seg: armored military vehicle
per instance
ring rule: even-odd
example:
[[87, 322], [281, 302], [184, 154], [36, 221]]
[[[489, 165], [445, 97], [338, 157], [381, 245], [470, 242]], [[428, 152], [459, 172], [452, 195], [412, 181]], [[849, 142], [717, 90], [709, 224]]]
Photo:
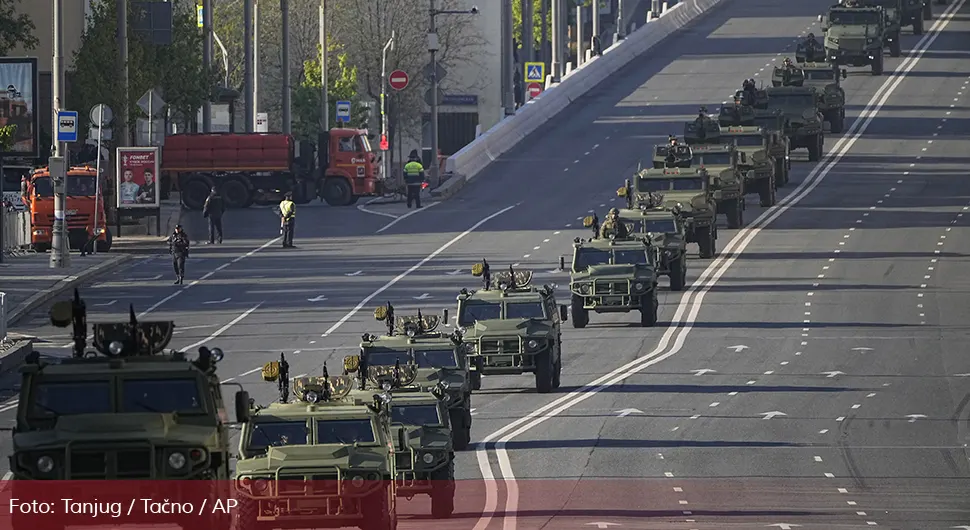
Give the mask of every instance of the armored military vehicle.
[[[860, 0], [857, 5], [871, 7], [882, 7], [885, 18], [884, 47], [889, 50], [892, 57], [899, 57], [901, 53], [901, 42], [900, 38], [901, 26], [913, 24], [913, 18], [918, 19], [922, 22], [921, 6], [919, 4], [920, 0], [916, 0], [916, 4], [910, 4], [905, 0]], [[904, 4], [908, 7], [904, 10]]]
[[644, 205], [648, 208], [658, 207], [654, 202], [654, 194], [662, 194], [663, 200], [659, 207], [671, 210], [686, 221], [685, 231], [688, 243], [698, 243], [700, 258], [713, 258], [716, 252], [717, 228], [716, 221], [716, 206], [711, 189], [712, 178], [705, 168], [679, 168], [667, 169], [642, 169], [635, 175], [632, 183], [628, 181], [617, 192], [619, 196], [627, 198], [628, 208], [637, 209]]
[[[658, 207], [648, 208], [646, 203], [635, 209], [628, 208], [620, 209], [620, 218], [624, 223], [633, 225], [630, 231], [647, 237], [651, 244], [650, 248], [654, 253], [653, 261], [657, 276], [668, 276], [670, 280], [670, 290], [681, 291], [686, 287], [687, 280], [686, 237], [686, 220], [672, 211], [662, 207], [662, 199], [654, 201], [659, 203]], [[629, 198], [633, 193], [623, 193]]]
[[751, 124], [760, 127], [769, 136], [768, 152], [774, 158], [776, 165], [775, 173], [776, 177], [776, 184], [781, 188], [790, 182], [791, 158], [791, 143], [786, 133], [789, 127], [788, 119], [782, 109], [764, 110], [755, 110], [755, 116]]
[[818, 105], [824, 119], [830, 123], [830, 131], [835, 134], [841, 133], [844, 129], [845, 115], [845, 93], [840, 81], [847, 78], [847, 70], [823, 62], [821, 63], [806, 63], [802, 65], [803, 79], [802, 85], [815, 87], [819, 94]]
[[698, 134], [699, 130], [696, 123], [686, 123], [684, 135], [686, 143], [691, 146], [692, 157], [688, 165], [679, 167], [692, 167], [705, 168], [712, 178], [716, 178], [718, 185], [712, 186], [714, 199], [717, 205], [717, 213], [726, 215], [728, 228], [737, 229], [743, 225], [745, 182], [744, 176], [739, 168], [739, 164], [743, 162], [732, 144], [723, 144], [720, 134], [720, 129], [717, 122], [711, 120], [705, 123], [705, 131], [703, 135]]
[[[92, 350], [88, 350], [87, 306], [76, 289], [73, 300], [54, 303], [49, 315], [53, 326], [73, 328], [74, 350], [71, 358], [42, 359], [38, 351], [29, 354], [20, 369], [21, 384], [10, 458], [11, 496], [29, 493], [33, 501], [39, 492], [65, 496], [64, 483], [54, 492], [40, 492], [35, 481], [105, 481], [122, 480], [157, 481], [159, 495], [167, 495], [172, 502], [203, 500], [173, 498], [181, 493], [170, 481], [211, 481], [210, 501], [227, 498], [230, 454], [228, 421], [216, 368], [224, 353], [217, 348], [200, 347], [194, 361], [182, 352], [166, 350], [175, 326], [172, 321], [138, 322], [133, 307], [129, 308], [129, 320], [92, 324]], [[129, 514], [124, 524], [175, 523], [186, 529], [212, 524], [214, 529], [228, 525], [228, 515], [144, 514], [145, 521]], [[11, 525], [16, 530], [44, 527], [35, 515], [13, 511]], [[237, 416], [245, 418], [249, 401], [248, 393], [240, 391], [235, 395]], [[80, 516], [71, 520], [70, 525], [103, 524]], [[78, 501], [99, 491], [76, 491]], [[193, 486], [193, 495], [199, 495], [198, 486]]]
[[292, 379], [292, 390], [295, 400], [291, 401], [288, 363], [282, 353], [280, 361], [268, 362], [262, 369], [263, 380], [277, 383], [281, 400], [265, 407], [253, 406], [241, 430], [235, 476], [235, 496], [238, 502], [234, 516], [235, 530], [263, 530], [273, 528], [288, 528], [358, 526], [365, 530], [394, 530], [397, 525], [396, 497], [397, 493], [395, 454], [390, 394], [379, 387], [367, 392], [355, 389], [356, 379], [349, 375], [330, 377], [324, 365], [323, 376], [309, 376]]
[[868, 7], [852, 7], [832, 6], [826, 15], [820, 15], [819, 19], [825, 32], [824, 44], [829, 61], [835, 65], [864, 66], [871, 66], [872, 75], [882, 75], [884, 70], [884, 61], [883, 50], [886, 37], [886, 16], [882, 6]]
[[[386, 322], [387, 331], [386, 335], [363, 334], [360, 355], [345, 357], [345, 373], [356, 372], [360, 366], [363, 374], [368, 368], [393, 366], [398, 362], [412, 364], [416, 367], [416, 378], [408, 386], [395, 390], [399, 392], [433, 388], [442, 383], [447, 393], [447, 406], [456, 450], [464, 450], [470, 442], [472, 378], [466, 357], [471, 347], [463, 342], [461, 333], [456, 329], [451, 335], [438, 330], [440, 324], [447, 321], [447, 316], [422, 315], [420, 311], [414, 316], [395, 316], [394, 307], [389, 303], [374, 310], [375, 320]], [[480, 388], [480, 373], [475, 379]]]
[[758, 193], [761, 206], [766, 207], [773, 206], [776, 202], [776, 190], [780, 184], [777, 179], [776, 171], [779, 166], [769, 152], [769, 145], [771, 134], [756, 126], [728, 127], [721, 129], [721, 136], [722, 140], [736, 149], [739, 157], [738, 166], [743, 175], [746, 193]]
[[787, 121], [785, 134], [789, 138], [790, 149], [807, 148], [809, 155], [809, 161], [818, 161], [821, 157], [824, 147], [823, 117], [818, 106], [818, 95], [814, 87], [772, 87], [768, 89], [769, 99], [769, 110], [780, 110], [785, 114]]
[[[640, 311], [640, 325], [644, 327], [655, 326], [658, 318], [657, 275], [655, 264], [655, 251], [651, 247], [650, 239], [640, 235], [628, 235], [633, 229], [632, 223], [625, 227], [626, 237], [616, 231], [604, 230], [606, 237], [598, 237], [600, 232], [596, 216], [586, 216], [583, 225], [594, 230], [594, 237], [587, 239], [575, 238], [570, 268], [571, 311], [573, 328], [585, 328], [589, 321], [589, 312], [602, 313], [628, 313], [632, 311]], [[565, 257], [560, 257], [560, 270], [566, 270]]]
[[492, 274], [487, 260], [472, 266], [472, 275], [483, 279], [483, 288], [478, 290], [462, 289], [458, 295], [457, 324], [464, 328], [463, 340], [474, 349], [468, 354], [471, 370], [481, 375], [504, 375], [534, 373], [537, 393], [548, 393], [560, 386], [562, 359], [561, 325], [567, 318], [567, 308], [557, 304], [553, 286], [547, 284], [540, 288], [531, 286], [533, 272], [526, 270], [515, 270], [510, 266], [509, 270]]
[[788, 66], [776, 67], [773, 68], [772, 77], [772, 87], [791, 86], [803, 86], [804, 74], [801, 67]]
[[814, 39], [814, 34], [798, 42], [795, 54], [797, 63], [814, 62], [822, 62], [826, 60], [825, 50], [823, 45]]

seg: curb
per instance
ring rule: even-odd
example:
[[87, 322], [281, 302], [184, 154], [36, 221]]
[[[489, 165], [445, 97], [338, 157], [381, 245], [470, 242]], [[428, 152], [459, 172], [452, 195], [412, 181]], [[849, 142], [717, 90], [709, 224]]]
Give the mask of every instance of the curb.
[[18, 305], [12, 311], [8, 312], [7, 325], [12, 326], [30, 312], [66, 291], [70, 290], [91, 279], [116, 269], [134, 257], [128, 254], [121, 254], [112, 257], [97, 265], [81, 272], [76, 275], [67, 277], [51, 288], [37, 293]]
[[442, 200], [447, 199], [457, 194], [465, 185], [468, 181], [465, 175], [454, 175], [437, 188], [431, 191], [431, 197], [442, 199]]
[[12, 349], [0, 355], [0, 374], [5, 374], [15, 369], [23, 364], [24, 359], [33, 349], [33, 338], [20, 340], [21, 344], [17, 345]]

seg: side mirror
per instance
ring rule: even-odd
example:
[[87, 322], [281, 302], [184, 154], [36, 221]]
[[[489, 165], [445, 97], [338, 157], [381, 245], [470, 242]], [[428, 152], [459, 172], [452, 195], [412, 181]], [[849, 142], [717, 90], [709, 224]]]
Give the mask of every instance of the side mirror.
[[820, 24], [821, 23], [823, 22], [824, 16], [820, 14], [821, 15], [818, 15], [817, 20]]
[[237, 422], [244, 423], [249, 421], [250, 417], [250, 397], [247, 391], [238, 391], [235, 395], [235, 413]]
[[57, 327], [61, 327], [61, 328], [70, 326], [73, 320], [73, 306], [71, 301], [59, 301], [53, 304], [49, 312], [51, 324]]
[[449, 322], [449, 310], [446, 308], [442, 310], [442, 315], [441, 320], [446, 326], [450, 325]]
[[568, 320], [568, 313], [567, 306], [565, 305], [560, 305], [559, 307], [560, 315], [560, 319], [564, 322]]
[[847, 70], [842, 68], [841, 73], [843, 79], [847, 79]]
[[559, 267], [560, 271], [564, 271], [565, 269], [565, 261], [564, 256], [560, 256]]

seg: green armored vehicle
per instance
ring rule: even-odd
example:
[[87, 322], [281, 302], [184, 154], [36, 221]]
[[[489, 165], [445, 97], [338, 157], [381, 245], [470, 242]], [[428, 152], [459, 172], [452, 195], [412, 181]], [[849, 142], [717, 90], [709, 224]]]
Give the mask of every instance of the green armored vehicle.
[[477, 290], [462, 289], [458, 295], [457, 324], [463, 328], [463, 340], [474, 348], [468, 355], [471, 369], [480, 375], [505, 375], [534, 373], [537, 393], [548, 393], [560, 386], [562, 363], [561, 325], [567, 318], [567, 307], [557, 305], [553, 287], [549, 285], [538, 288], [531, 286], [533, 272], [525, 270], [514, 271], [510, 265], [509, 270], [496, 273], [493, 277], [486, 259], [472, 267], [472, 274], [483, 279], [483, 289]]
[[922, 10], [918, 0], [913, 5], [904, 0], [860, 0], [856, 3], [861, 7], [882, 7], [885, 18], [885, 37], [883, 43], [885, 48], [889, 49], [891, 57], [901, 57], [901, 42], [900, 38], [901, 26], [913, 24], [914, 17], [922, 22]]
[[617, 192], [619, 196], [627, 198], [629, 208], [637, 209], [644, 205], [648, 208], [656, 208], [654, 196], [659, 193], [663, 198], [660, 207], [671, 210], [686, 221], [685, 231], [688, 243], [698, 243], [700, 258], [713, 258], [716, 252], [717, 229], [716, 220], [716, 206], [711, 189], [712, 179], [705, 168], [678, 169], [643, 169], [635, 175], [632, 184], [629, 180]]
[[[675, 291], [682, 291], [686, 286], [687, 281], [686, 220], [672, 211], [662, 207], [662, 198], [656, 193], [658, 207], [649, 208], [646, 203], [639, 208], [625, 208], [619, 210], [619, 218], [625, 223], [632, 226], [631, 233], [637, 233], [647, 237], [654, 253], [653, 261], [657, 276], [668, 276], [670, 280], [670, 290]], [[626, 197], [632, 197], [631, 190], [627, 190]]]
[[844, 129], [845, 117], [845, 93], [840, 81], [847, 78], [847, 71], [826, 63], [806, 63], [801, 66], [803, 74], [802, 86], [810, 86], [815, 87], [819, 94], [818, 105], [824, 119], [830, 123], [830, 131], [835, 134], [841, 133]]
[[[29, 354], [20, 368], [21, 382], [9, 466], [11, 477], [9, 494], [14, 498], [38, 500], [37, 494], [55, 494], [58, 507], [62, 497], [72, 495], [68, 481], [86, 481], [73, 494], [78, 501], [95, 501], [89, 481], [142, 480], [137, 493], [148, 498], [158, 483], [156, 495], [167, 496], [170, 501], [199, 503], [202, 499], [176, 498], [183, 493], [169, 481], [210, 481], [210, 502], [228, 497], [230, 451], [228, 421], [216, 368], [224, 353], [217, 348], [200, 347], [197, 359], [191, 361], [184, 353], [166, 350], [175, 326], [171, 321], [138, 322], [132, 306], [128, 321], [92, 324], [94, 351], [89, 350], [86, 305], [76, 290], [73, 301], [55, 302], [50, 312], [51, 323], [58, 327], [73, 326], [74, 351], [71, 358], [42, 359], [38, 351]], [[173, 523], [187, 529], [210, 525], [215, 529], [229, 525], [228, 514], [128, 514], [123, 524]], [[18, 530], [46, 527], [35, 515], [13, 511], [10, 528]], [[237, 416], [248, 411], [249, 395], [240, 391], [235, 396]], [[72, 518], [68, 525], [105, 525], [89, 516]], [[62, 485], [49, 492], [40, 490], [36, 481], [57, 481]], [[198, 485], [184, 495], [198, 496]]]
[[882, 75], [884, 70], [884, 61], [883, 50], [887, 36], [886, 17], [883, 7], [852, 7], [832, 6], [826, 15], [820, 15], [819, 19], [825, 32], [824, 44], [829, 61], [835, 65], [864, 66], [871, 66], [872, 75]]
[[[464, 450], [470, 442], [471, 414], [471, 396], [473, 382], [466, 358], [470, 346], [463, 343], [461, 333], [457, 331], [447, 334], [436, 329], [448, 318], [440, 319], [435, 315], [403, 316], [395, 317], [393, 305], [389, 304], [375, 308], [374, 316], [379, 321], [384, 321], [387, 327], [387, 335], [363, 334], [360, 355], [344, 357], [345, 374], [356, 372], [362, 366], [364, 371], [370, 368], [393, 366], [397, 363], [413, 364], [416, 368], [416, 379], [400, 391], [432, 388], [440, 383], [447, 389], [447, 406], [456, 450]], [[480, 374], [475, 378], [480, 388]]]
[[788, 184], [790, 180], [791, 160], [791, 143], [786, 133], [789, 127], [787, 118], [783, 110], [779, 109], [769, 110], [756, 109], [751, 125], [758, 126], [768, 135], [769, 143], [769, 154], [774, 158], [776, 165], [775, 174], [778, 187], [782, 187]]
[[[925, 21], [932, 20], [932, 6], [930, 0], [855, 0], [855, 6], [881, 6], [888, 11], [892, 9], [896, 13], [888, 14], [892, 20], [888, 25], [897, 32], [896, 39], [898, 43], [898, 30], [903, 26], [911, 26], [914, 35], [920, 35], [924, 33]], [[946, 0], [937, 0], [937, 4], [944, 4]], [[851, 2], [842, 2], [847, 5], [851, 5]]]
[[357, 526], [364, 530], [394, 530], [397, 525], [395, 439], [392, 433], [391, 395], [380, 388], [367, 393], [355, 389], [356, 379], [349, 375], [329, 377], [325, 367], [322, 375], [292, 379], [294, 400], [290, 401], [289, 365], [281, 353], [281, 360], [264, 364], [262, 375], [264, 380], [277, 382], [281, 400], [266, 407], [253, 406], [240, 433], [239, 458], [236, 464], [234, 530], [264, 530], [276, 528], [309, 528]]
[[797, 63], [816, 62], [824, 62], [826, 59], [826, 53], [823, 45], [817, 41], [814, 34], [810, 33], [806, 38], [798, 42], [795, 54]]
[[818, 95], [814, 87], [772, 87], [768, 89], [769, 99], [769, 110], [777, 110], [783, 112], [787, 120], [785, 133], [790, 143], [790, 149], [807, 148], [809, 155], [809, 161], [820, 161], [824, 146], [823, 117], [818, 106]]
[[691, 148], [692, 158], [685, 164], [674, 167], [704, 167], [718, 184], [712, 186], [714, 199], [717, 205], [717, 213], [726, 215], [728, 228], [737, 229], [743, 225], [743, 218], [745, 187], [745, 179], [738, 166], [741, 161], [733, 146], [721, 143], [720, 130], [717, 121], [709, 119], [702, 124], [698, 121], [685, 123], [684, 139]]
[[757, 126], [734, 126], [721, 128], [721, 135], [722, 141], [734, 147], [739, 152], [739, 168], [742, 172], [745, 180], [745, 189], [750, 193], [758, 193], [761, 207], [772, 207], [776, 202], [776, 190], [781, 184], [778, 180], [778, 171], [784, 167], [783, 163], [778, 163], [769, 150], [772, 134]]

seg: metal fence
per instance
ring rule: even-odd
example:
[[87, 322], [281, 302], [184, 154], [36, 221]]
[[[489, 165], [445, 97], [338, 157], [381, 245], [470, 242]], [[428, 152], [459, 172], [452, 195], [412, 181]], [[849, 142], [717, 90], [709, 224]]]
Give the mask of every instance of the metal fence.
[[30, 219], [30, 215], [28, 211], [15, 211], [8, 209], [3, 209], [3, 230], [0, 242], [2, 252], [4, 256], [19, 256], [35, 252], [30, 247], [31, 238], [30, 237], [31, 230]]

